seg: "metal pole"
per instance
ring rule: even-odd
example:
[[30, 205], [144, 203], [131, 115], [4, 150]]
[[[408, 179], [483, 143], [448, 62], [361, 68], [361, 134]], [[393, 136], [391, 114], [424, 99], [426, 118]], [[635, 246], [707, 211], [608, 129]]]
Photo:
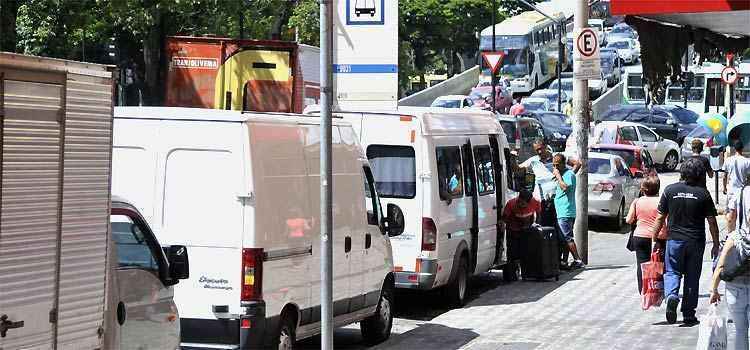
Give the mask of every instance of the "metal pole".
[[565, 26], [564, 21], [560, 21], [559, 25], [558, 36], [558, 52], [557, 73], [558, 85], [558, 103], [558, 107], [557, 112], [563, 113], [562, 106], [562, 95], [561, 97], [562, 89], [561, 79], [562, 67], [562, 61], [564, 58], [564, 48], [563, 35], [565, 31]]
[[[587, 168], [588, 154], [588, 140], [589, 116], [590, 112], [589, 101], [588, 81], [573, 79], [573, 109], [574, 129], [576, 140], [576, 147], [581, 167], [577, 175], [575, 192], [576, 206], [576, 218], [574, 228], [574, 235], [577, 248], [584, 263], [588, 264], [588, 172]], [[587, 0], [576, 0], [574, 16], [574, 28], [580, 30], [587, 26], [589, 9]]]
[[[496, 28], [495, 30], [496, 22], [497, 0], [492, 0], [493, 7], [491, 19], [492, 23], [492, 52], [495, 53], [496, 51]], [[496, 84], [495, 71], [490, 67], [492, 90], [492, 107], [491, 109], [494, 115], [496, 112]]]
[[332, 186], [332, 108], [333, 92], [332, 83], [333, 47], [332, 43], [333, 11], [333, 0], [320, 0], [320, 84], [321, 100], [320, 153], [320, 207], [321, 263], [320, 267], [321, 285], [321, 350], [333, 350], [333, 333], [334, 329], [333, 318], [333, 243]]
[[689, 48], [687, 48], [685, 54], [685, 67], [684, 74], [686, 78], [685, 81], [685, 85], [683, 86], [684, 98], [684, 108], [687, 109], [688, 107], [688, 94], [690, 90], [691, 89], [687, 86], [691, 86], [693, 82], [689, 82], [688, 83], [687, 78], [689, 78], [688, 72], [689, 68]]
[[[725, 94], [724, 99], [725, 111], [727, 119], [731, 118], [732, 117], [731, 112], [731, 85], [727, 84], [724, 84], [724, 90]], [[731, 59], [727, 56], [727, 62], [726, 66], [728, 67], [732, 67], [733, 65], [733, 56]], [[722, 84], [724, 83], [720, 81], [721, 85]]]

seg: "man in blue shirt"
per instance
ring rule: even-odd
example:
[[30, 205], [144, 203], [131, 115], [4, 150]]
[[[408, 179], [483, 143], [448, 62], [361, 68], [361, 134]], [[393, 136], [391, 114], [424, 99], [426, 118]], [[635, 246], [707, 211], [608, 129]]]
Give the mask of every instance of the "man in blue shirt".
[[[575, 220], [576, 212], [575, 194], [576, 180], [574, 172], [568, 169], [566, 165], [566, 157], [562, 154], [555, 154], [553, 161], [553, 175], [557, 184], [554, 199], [555, 208], [557, 215], [557, 219], [562, 239], [567, 245], [569, 252], [573, 255], [574, 261], [571, 265], [571, 268], [579, 268], [585, 266], [579, 256], [573, 235], [573, 228]], [[565, 254], [563, 264], [567, 265], [567, 254]]]

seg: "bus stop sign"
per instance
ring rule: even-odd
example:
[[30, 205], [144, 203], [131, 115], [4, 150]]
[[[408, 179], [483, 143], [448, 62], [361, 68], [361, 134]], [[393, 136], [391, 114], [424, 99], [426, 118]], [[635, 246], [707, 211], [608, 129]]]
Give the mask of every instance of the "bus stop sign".
[[601, 73], [599, 49], [599, 44], [596, 32], [590, 28], [583, 28], [574, 32], [574, 78], [578, 80], [584, 80], [601, 79]]

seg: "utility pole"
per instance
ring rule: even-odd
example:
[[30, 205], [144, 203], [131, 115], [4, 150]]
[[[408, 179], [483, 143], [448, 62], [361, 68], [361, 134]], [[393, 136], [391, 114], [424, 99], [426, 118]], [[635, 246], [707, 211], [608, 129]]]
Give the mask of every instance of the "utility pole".
[[[492, 0], [493, 7], [492, 12], [491, 18], [492, 26], [492, 52], [495, 53], [496, 51], [496, 20], [497, 4], [497, 0]], [[494, 70], [490, 69], [491, 76], [492, 92], [492, 111], [494, 115], [496, 112], [496, 74]]]
[[321, 350], [334, 350], [333, 343], [333, 334], [334, 330], [333, 317], [333, 226], [332, 199], [332, 138], [333, 64], [333, 4], [334, 0], [320, 0], [320, 104], [321, 108], [320, 119], [320, 207], [321, 263], [320, 267], [321, 285]]
[[[576, 147], [581, 167], [577, 175], [575, 192], [576, 210], [576, 218], [574, 228], [574, 235], [576, 244], [579, 252], [584, 263], [588, 264], [588, 152], [588, 135], [590, 108], [589, 101], [588, 80], [573, 79], [573, 107], [574, 129], [576, 143]], [[574, 31], [579, 31], [586, 27], [588, 22], [588, 17], [589, 5], [587, 0], [575, 0], [576, 4], [574, 14]]]

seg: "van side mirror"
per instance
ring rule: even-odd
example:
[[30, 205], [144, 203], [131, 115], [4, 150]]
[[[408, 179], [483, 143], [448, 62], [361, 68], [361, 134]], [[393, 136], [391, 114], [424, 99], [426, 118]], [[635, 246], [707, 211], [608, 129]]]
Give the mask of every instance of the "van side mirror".
[[163, 249], [167, 258], [169, 266], [169, 277], [171, 285], [176, 284], [180, 280], [189, 278], [189, 262], [187, 248], [181, 245], [173, 245], [168, 247], [164, 247]]
[[402, 211], [396, 204], [388, 203], [386, 211], [387, 215], [384, 219], [384, 223], [385, 231], [389, 237], [393, 237], [401, 235], [403, 233], [405, 224], [404, 216]]

